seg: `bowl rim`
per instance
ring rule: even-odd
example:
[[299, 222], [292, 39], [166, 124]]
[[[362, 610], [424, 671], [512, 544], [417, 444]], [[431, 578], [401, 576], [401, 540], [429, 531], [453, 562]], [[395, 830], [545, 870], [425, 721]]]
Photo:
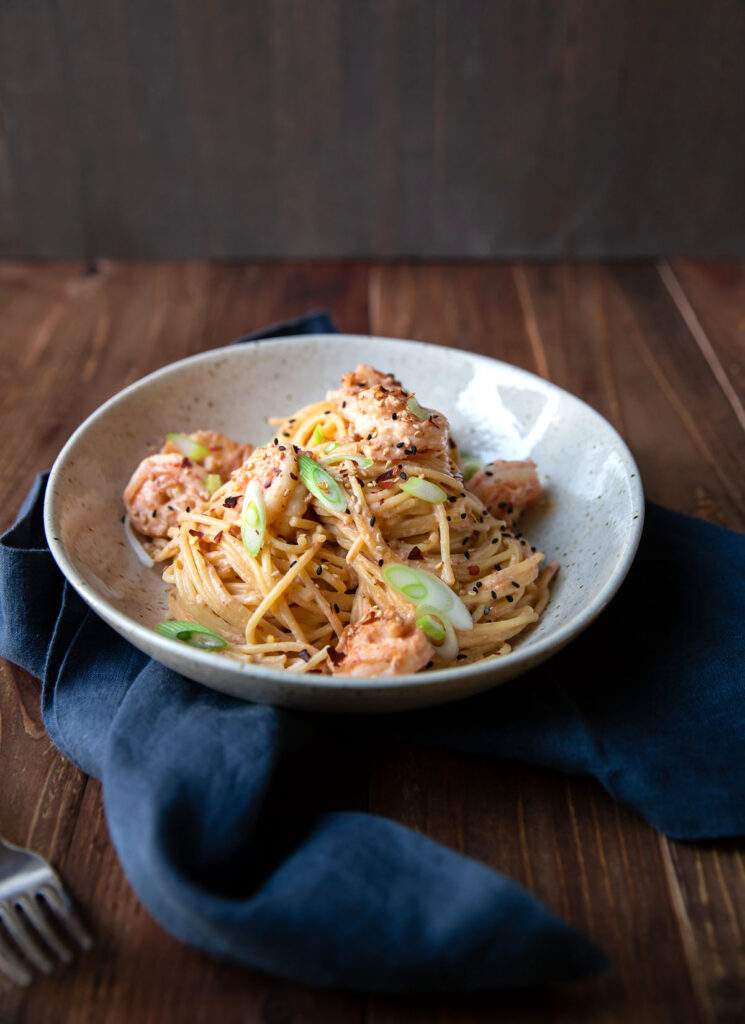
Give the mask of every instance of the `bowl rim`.
[[[350, 676], [323, 676], [243, 662], [179, 644], [179, 653], [205, 669], [214, 668], [217, 656], [222, 670], [236, 677], [257, 676], [266, 681], [294, 688], [321, 689], [330, 694], [360, 688], [382, 690], [428, 688], [457, 676], [467, 689], [467, 681], [491, 673], [500, 666], [509, 665], [511, 679], [557, 652], [587, 628], [607, 606], [618, 591], [632, 564], [638, 549], [644, 522], [645, 502], [639, 469], [628, 445], [613, 425], [587, 402], [558, 385], [525, 369], [480, 353], [422, 341], [373, 335], [339, 333], [321, 334], [292, 335], [256, 340], [261, 347], [282, 348], [300, 343], [329, 343], [343, 345], [351, 340], [418, 347], [428, 352], [461, 356], [506, 370], [515, 378], [521, 378], [577, 403], [603, 423], [624, 458], [633, 510], [626, 546], [611, 575], [585, 608], [579, 610], [557, 628], [528, 647], [518, 647], [505, 656], [458, 667], [435, 669], [422, 673], [361, 679]], [[92, 588], [73, 565], [60, 538], [61, 492], [58, 482], [75, 450], [90, 428], [131, 395], [184, 368], [226, 357], [233, 358], [254, 343], [234, 343], [191, 355], [165, 365], [128, 385], [107, 399], [76, 428], [61, 449], [50, 471], [45, 497], [43, 515], [44, 527], [50, 551], [63, 575], [94, 612], [140, 650], [163, 652], [165, 665], [174, 642], [127, 616]]]

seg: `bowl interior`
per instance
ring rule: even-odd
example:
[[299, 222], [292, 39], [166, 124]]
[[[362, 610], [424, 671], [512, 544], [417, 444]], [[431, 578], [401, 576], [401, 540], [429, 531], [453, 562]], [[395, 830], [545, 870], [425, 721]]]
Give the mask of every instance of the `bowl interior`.
[[[382, 706], [380, 694], [387, 692], [393, 706], [412, 706], [473, 692], [516, 674], [554, 651], [586, 625], [610, 599], [628, 569], [639, 538], [643, 512], [643, 497], [637, 469], [627, 448], [613, 428], [585, 403], [543, 380], [514, 367], [465, 352], [413, 342], [339, 335], [274, 340], [220, 349], [168, 366], [113, 397], [76, 431], [56, 461], [47, 495], [46, 526], [52, 552], [68, 578], [95, 610], [136, 645], [195, 679], [248, 698], [329, 708], [349, 706], [350, 694], [357, 694], [357, 706]], [[166, 612], [165, 590], [158, 571], [144, 569], [130, 549], [122, 528], [122, 492], [133, 469], [144, 455], [158, 449], [166, 432], [213, 428], [236, 440], [262, 444], [272, 435], [266, 419], [290, 412], [321, 397], [349, 369], [364, 361], [396, 374], [425, 404], [445, 412], [460, 446], [483, 460], [534, 458], [551, 505], [526, 516], [519, 526], [530, 542], [562, 565], [541, 623], [515, 642], [513, 654], [489, 664], [371, 683], [337, 677], [333, 681], [236, 663], [164, 640], [151, 631]]]

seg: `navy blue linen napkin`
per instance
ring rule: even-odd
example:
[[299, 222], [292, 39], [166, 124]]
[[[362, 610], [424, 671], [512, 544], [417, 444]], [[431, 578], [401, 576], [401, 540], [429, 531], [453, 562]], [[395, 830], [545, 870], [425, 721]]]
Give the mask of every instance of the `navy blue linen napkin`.
[[[371, 991], [463, 991], [574, 980], [602, 972], [608, 966], [602, 951], [509, 879], [400, 825], [369, 814], [319, 811], [318, 752], [334, 744], [340, 720], [243, 703], [191, 682], [140, 653], [93, 614], [61, 576], [47, 548], [41, 519], [46, 476], [38, 478], [14, 525], [0, 540], [0, 653], [42, 679], [42, 709], [47, 730], [60, 751], [102, 782], [107, 820], [121, 862], [135, 890], [156, 919], [175, 936], [209, 952], [311, 985]], [[268, 336], [335, 330], [324, 313], [269, 329]], [[342, 745], [333, 771], [343, 770], [351, 745]]]

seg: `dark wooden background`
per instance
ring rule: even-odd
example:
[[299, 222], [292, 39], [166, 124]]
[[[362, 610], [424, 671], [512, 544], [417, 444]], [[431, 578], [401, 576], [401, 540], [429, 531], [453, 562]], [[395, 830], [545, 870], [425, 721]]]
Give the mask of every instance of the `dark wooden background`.
[[[38, 681], [0, 660], [0, 831], [13, 841], [39, 849], [57, 865], [96, 937], [94, 950], [25, 991], [0, 982], [1, 1024], [614, 1024], [741, 1024], [745, 1019], [745, 840], [687, 844], [668, 840], [608, 796], [596, 781], [513, 763], [390, 744], [381, 739], [370, 755], [328, 767], [327, 807], [365, 809], [395, 819], [518, 880], [606, 949], [615, 967], [609, 976], [548, 991], [447, 997], [370, 997], [312, 990], [215, 960], [175, 941], [155, 924], [131, 890], [109, 839], [99, 782], [86, 777], [55, 750], [40, 720]], [[135, 379], [175, 359], [224, 344], [243, 333], [315, 306], [326, 306], [342, 328], [457, 345], [515, 363], [580, 395], [614, 423], [634, 452], [649, 499], [741, 531], [745, 528], [745, 262], [706, 263], [679, 261], [671, 264], [343, 264], [73, 263], [37, 265], [0, 263], [0, 521], [0, 530], [10, 523], [36, 472], [48, 467], [71, 431], [107, 397]]]
[[745, 3], [738, 0], [73, 0], [0, 0], [0, 255], [39, 257], [449, 257], [683, 254], [745, 254]]

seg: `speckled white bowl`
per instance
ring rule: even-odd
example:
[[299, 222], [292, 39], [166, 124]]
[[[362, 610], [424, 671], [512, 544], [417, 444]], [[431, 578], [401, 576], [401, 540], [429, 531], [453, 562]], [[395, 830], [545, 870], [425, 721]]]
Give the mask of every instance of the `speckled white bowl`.
[[[604, 418], [576, 397], [523, 370], [475, 354], [420, 343], [363, 336], [323, 335], [276, 340], [219, 349], [172, 364], [121, 391], [84, 422], [65, 445], [52, 470], [45, 505], [45, 527], [51, 550], [65, 576], [94, 610], [118, 632], [155, 659], [212, 688], [247, 700], [324, 711], [366, 712], [416, 708], [468, 696], [519, 675], [548, 658], [589, 625], [611, 599], [629, 569], [639, 540], [643, 517], [643, 495], [638, 471], [626, 444]], [[121, 524], [122, 490], [142, 455], [156, 448], [167, 432], [212, 428], [238, 440], [260, 443], [268, 438], [267, 417], [288, 413], [321, 396], [347, 371], [363, 361], [397, 374], [424, 404], [444, 411], [460, 444], [483, 460], [533, 457], [552, 504], [551, 511], [531, 512], [520, 525], [532, 543], [562, 564], [542, 621], [515, 642], [512, 654], [483, 664], [379, 680], [313, 676], [245, 664], [161, 637], [152, 627], [166, 615], [165, 589], [157, 569], [144, 569], [125, 541]]]

